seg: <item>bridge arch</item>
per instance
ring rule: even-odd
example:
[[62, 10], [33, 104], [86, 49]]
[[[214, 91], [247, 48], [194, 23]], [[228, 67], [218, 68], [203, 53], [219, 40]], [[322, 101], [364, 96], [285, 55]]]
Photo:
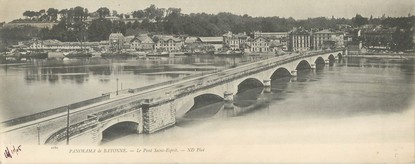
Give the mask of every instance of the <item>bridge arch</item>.
[[334, 55], [332, 54], [331, 53], [328, 57], [329, 62], [329, 66], [333, 66], [333, 64], [334, 64], [336, 59]]
[[272, 80], [274, 80], [287, 77], [291, 77], [291, 73], [290, 72], [287, 68], [283, 67], [280, 67], [276, 69], [273, 73], [270, 78]]
[[330, 60], [335, 60], [335, 56], [332, 54], [331, 53], [328, 57], [329, 60], [332, 61]]
[[339, 64], [343, 58], [343, 56], [341, 52], [340, 51], [337, 55], [338, 60]]
[[210, 93], [206, 93], [197, 96], [193, 98], [193, 106], [185, 112], [184, 117], [199, 118], [205, 118], [214, 116], [215, 114], [219, 112], [220, 108], [220, 107], [224, 101], [223, 97], [216, 94]]
[[100, 132], [102, 132], [114, 125], [115, 125], [122, 122], [130, 122], [134, 123], [139, 124], [138, 117], [139, 116], [135, 117], [132, 114], [131, 116], [133, 117], [122, 117], [114, 119], [112, 119], [107, 122], [103, 123], [101, 127], [99, 129]]
[[259, 87], [263, 87], [264, 86], [263, 82], [259, 80], [256, 78], [248, 78], [242, 81], [242, 82], [238, 84], [237, 91], [237, 93], [240, 93], [245, 91], [251, 89]]
[[[138, 133], [139, 123], [136, 121], [132, 121], [124, 121], [118, 122], [114, 124], [106, 124], [108, 125], [104, 127], [106, 128], [101, 129], [100, 134], [101, 135], [100, 140], [101, 142], [107, 139], [115, 138], [129, 133]], [[109, 125], [111, 126], [108, 126]]]
[[296, 69], [297, 70], [311, 69], [311, 67], [310, 63], [306, 60], [302, 60], [297, 64]]
[[[205, 106], [205, 105], [209, 105], [210, 102], [217, 102], [222, 101], [225, 99], [223, 97], [224, 91], [216, 88], [217, 89], [212, 89], [207, 91], [196, 93], [197, 96], [189, 95], [185, 97], [184, 97], [179, 101], [175, 102], [176, 106], [176, 118], [186, 117], [185, 116], [186, 114], [193, 109], [194, 109]], [[209, 101], [204, 101], [204, 99], [208, 100]]]
[[325, 63], [325, 61], [323, 57], [319, 56], [320, 57], [317, 57], [314, 63], [317, 65], [324, 65]]

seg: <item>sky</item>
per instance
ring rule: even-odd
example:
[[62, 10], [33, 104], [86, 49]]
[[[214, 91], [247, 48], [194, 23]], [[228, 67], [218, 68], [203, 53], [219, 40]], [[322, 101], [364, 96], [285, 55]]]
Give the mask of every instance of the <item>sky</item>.
[[410, 13], [411, 15], [415, 14], [415, 0], [0, 0], [0, 22], [4, 21], [8, 22], [14, 19], [23, 18], [22, 13], [26, 10], [31, 10], [38, 11], [42, 9], [54, 8], [61, 9], [79, 6], [86, 7], [90, 12], [95, 11], [100, 7], [108, 7], [111, 11], [116, 9], [118, 13], [127, 13], [137, 10], [144, 9], [153, 4], [160, 8], [168, 8], [170, 7], [181, 8], [183, 13], [187, 14], [192, 13], [200, 13], [202, 12], [216, 14], [219, 12], [228, 12], [240, 15], [247, 14], [256, 17], [261, 16], [268, 17], [266, 16], [292, 17], [295, 19], [305, 19], [311, 17], [341, 17], [350, 18], [354, 16], [358, 13], [366, 17], [379, 17], [385, 14], [388, 16], [406, 16]]

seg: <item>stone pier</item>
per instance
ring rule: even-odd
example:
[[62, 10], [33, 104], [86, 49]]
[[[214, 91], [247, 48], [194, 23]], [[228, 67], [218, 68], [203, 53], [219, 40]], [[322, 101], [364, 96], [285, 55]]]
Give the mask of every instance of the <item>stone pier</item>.
[[234, 107], [233, 103], [234, 97], [232, 92], [226, 91], [225, 90], [224, 97], [224, 102], [225, 100], [224, 108], [227, 109], [233, 109]]
[[143, 129], [144, 133], [148, 133], [149, 134], [165, 128], [173, 125], [176, 123], [175, 114], [176, 116], [176, 111], [173, 99], [163, 100], [165, 101], [151, 102], [152, 101], [147, 99], [145, 103], [142, 104], [143, 120]]
[[292, 70], [291, 73], [292, 78], [293, 77], [297, 77], [297, 70]]
[[269, 79], [265, 79], [267, 80], [263, 80], [264, 86], [264, 93], [270, 93], [271, 91], [271, 80]]

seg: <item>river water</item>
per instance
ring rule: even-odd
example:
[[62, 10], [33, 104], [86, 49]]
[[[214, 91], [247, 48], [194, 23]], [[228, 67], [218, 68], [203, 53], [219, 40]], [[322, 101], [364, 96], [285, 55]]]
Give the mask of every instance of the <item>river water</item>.
[[3, 121], [47, 110], [99, 96], [104, 93], [113, 92], [117, 90], [117, 78], [118, 80], [118, 89], [137, 88], [194, 74], [217, 69], [221, 69], [250, 59], [234, 58], [221, 58], [209, 56], [201, 56], [199, 57], [167, 58], [161, 58], [148, 60], [124, 59], [104, 59], [98, 58], [69, 60], [64, 60], [57, 58], [43, 60], [31, 61], [24, 64], [7, 64], [0, 65], [0, 121]]
[[[278, 145], [282, 149], [292, 149], [287, 145], [321, 145], [327, 149], [342, 145], [389, 144], [378, 146], [375, 150], [365, 151], [360, 147], [342, 147], [357, 154], [363, 152], [370, 155], [383, 153], [396, 160], [398, 154], [402, 157], [413, 157], [415, 120], [414, 95], [414, 64], [402, 64], [402, 60], [384, 59], [346, 58], [332, 66], [322, 66], [315, 70], [299, 71], [297, 79], [285, 78], [272, 81], [271, 93], [263, 93], [263, 88], [255, 88], [236, 95], [233, 109], [224, 108], [225, 104], [220, 102], [190, 110], [183, 118], [178, 118], [175, 126], [150, 135], [137, 134], [124, 129], [112, 130], [101, 144], [107, 146], [184, 145], [217, 145], [221, 146], [244, 145]], [[189, 57], [185, 58], [154, 60], [112, 60], [96, 59], [69, 61], [52, 60], [44, 61], [36, 61], [23, 65], [0, 66], [0, 107], [3, 120], [37, 112], [84, 99], [98, 96], [102, 93], [115, 91], [117, 77], [124, 88], [134, 88], [182, 77], [204, 71], [223, 68], [245, 60], [240, 58]], [[306, 146], [295, 151], [306, 153], [314, 152], [314, 146]], [[409, 148], [400, 146], [409, 144]]]
[[[415, 122], [414, 89], [415, 85], [413, 63], [409, 66], [397, 60], [369, 59], [361, 58], [345, 59], [331, 67], [325, 66], [313, 71], [299, 71], [297, 79], [286, 78], [272, 81], [271, 93], [263, 93], [261, 88], [252, 89], [236, 95], [234, 109], [224, 109], [224, 103], [217, 103], [189, 111], [184, 118], [178, 118], [178, 122], [174, 127], [149, 135], [136, 134], [123, 130], [113, 130], [113, 135], [104, 139], [102, 145], [109, 146], [123, 145], [134, 146], [196, 145], [212, 145], [220, 147], [211, 151], [226, 151], [228, 147], [237, 145], [265, 147], [277, 152], [292, 152], [294, 156], [301, 154], [312, 154], [321, 150], [323, 152], [315, 156], [303, 159], [305, 163], [309, 159], [320, 160], [326, 158], [328, 162], [337, 161], [346, 161], [355, 162], [352, 157], [363, 156], [361, 159], [395, 162], [414, 159], [414, 134]], [[299, 158], [291, 158], [287, 159], [279, 157], [278, 159], [298, 162]], [[264, 156], [264, 158], [274, 159], [279, 156]], [[351, 153], [340, 157], [338, 153]], [[250, 154], [254, 152], [246, 151]]]

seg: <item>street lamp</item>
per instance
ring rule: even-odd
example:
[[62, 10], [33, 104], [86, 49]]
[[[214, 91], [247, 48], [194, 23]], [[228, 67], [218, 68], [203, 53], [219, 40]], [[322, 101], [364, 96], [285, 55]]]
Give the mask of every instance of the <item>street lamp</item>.
[[70, 111], [69, 105], [65, 106], [67, 107], [67, 121], [66, 136], [66, 144], [69, 145], [69, 127], [70, 129], [69, 122], [69, 116], [70, 112], [69, 109]]
[[116, 81], [117, 84], [116, 91], [116, 95], [118, 95], [118, 80], [120, 79], [116, 78], [117, 83]]
[[37, 132], [38, 136], [38, 145], [40, 145], [40, 126], [41, 125], [37, 124], [37, 130], [38, 134]]

